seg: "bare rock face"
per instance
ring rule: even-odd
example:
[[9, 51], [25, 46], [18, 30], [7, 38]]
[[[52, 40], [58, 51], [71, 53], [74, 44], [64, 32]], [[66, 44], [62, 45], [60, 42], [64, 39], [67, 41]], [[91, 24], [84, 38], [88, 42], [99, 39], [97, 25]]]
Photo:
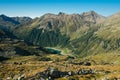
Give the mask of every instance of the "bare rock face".
[[72, 27], [72, 26], [76, 27], [74, 26], [78, 27], [84, 25], [85, 25], [86, 22], [97, 23], [101, 22], [101, 21], [105, 20], [105, 17], [100, 15], [93, 11], [89, 11], [91, 12], [85, 12], [82, 14], [71, 14], [69, 15], [62, 12], [61, 11], [58, 15], [52, 14], [48, 13], [50, 14], [46, 14], [41, 17], [40, 18], [40, 23], [39, 21], [40, 25], [44, 25], [50, 23], [52, 26], [54, 30], [54, 26], [56, 28], [57, 27], [70, 27], [68, 26]]
[[85, 12], [82, 14], [81, 14], [85, 21], [89, 21], [95, 23], [100, 23], [104, 21], [105, 19], [105, 17], [96, 13], [97, 12], [91, 11], [89, 12]]
[[66, 14], [62, 12], [57, 13], [59, 14], [54, 14], [48, 13], [44, 15], [39, 18], [33, 19], [30, 24], [20, 26], [20, 30], [22, 28], [24, 32], [24, 28], [26, 31], [26, 28], [29, 30], [27, 27], [30, 27], [32, 30], [32, 28], [35, 29], [33, 28], [42, 29], [49, 30], [49, 31], [58, 29], [63, 33], [70, 35], [73, 33], [77, 32], [75, 31], [80, 31], [82, 27], [83, 28], [86, 29], [87, 26], [88, 28], [91, 24], [100, 23], [100, 22], [105, 20], [105, 17], [102, 16], [93, 11], [89, 11], [91, 12], [86, 12], [82, 14]]

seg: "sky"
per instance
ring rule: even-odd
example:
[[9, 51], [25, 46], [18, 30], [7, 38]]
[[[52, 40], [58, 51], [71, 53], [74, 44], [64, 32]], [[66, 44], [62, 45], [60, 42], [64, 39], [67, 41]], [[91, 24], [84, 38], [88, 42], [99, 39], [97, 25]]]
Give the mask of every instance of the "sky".
[[5, 14], [5, 15], [13, 17], [14, 16], [28, 16], [33, 18], [42, 16], [43, 14], [48, 13], [58, 14], [59, 12], [63, 12], [67, 14], [71, 14], [75, 13], [80, 14], [84, 12], [87, 12], [92, 10], [96, 12], [97, 12], [97, 13], [107, 17], [108, 16], [109, 16], [120, 11], [120, 0], [0, 0], [0, 14]]

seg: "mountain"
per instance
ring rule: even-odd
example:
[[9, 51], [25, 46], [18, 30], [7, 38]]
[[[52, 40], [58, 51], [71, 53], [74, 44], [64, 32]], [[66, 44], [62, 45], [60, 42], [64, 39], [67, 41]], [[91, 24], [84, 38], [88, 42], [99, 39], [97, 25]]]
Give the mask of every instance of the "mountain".
[[14, 56], [28, 56], [33, 55], [40, 56], [45, 54], [45, 51], [40, 48], [38, 47], [40, 46], [34, 46], [25, 42], [24, 41], [24, 40], [15, 39], [11, 38], [6, 38], [8, 37], [4, 38], [0, 38], [0, 56], [6, 57], [10, 58]]
[[92, 11], [88, 12], [85, 12], [81, 14], [66, 14], [61, 12], [58, 14], [51, 14], [49, 13], [42, 16], [38, 18], [32, 19], [28, 17], [8, 17], [4, 15], [0, 16], [0, 29], [0, 80], [24, 80], [34, 80], [38, 79], [49, 80], [47, 79], [53, 80], [57, 79], [58, 80], [109, 80], [116, 80], [120, 79], [120, 34], [119, 36], [120, 30], [120, 13], [117, 13], [113, 15], [108, 17], [104, 17]]
[[27, 24], [27, 23], [32, 21], [32, 18], [28, 17], [9, 17], [3, 14], [1, 15], [0, 16], [0, 28], [7, 30], [9, 30], [18, 26], [18, 25]]
[[85, 12], [80, 15], [82, 15], [84, 20], [87, 21], [89, 21], [95, 23], [99, 23], [103, 22], [106, 18], [105, 17], [101, 15], [96, 13], [97, 12], [91, 11], [89, 12]]
[[105, 20], [105, 17], [102, 16], [98, 14], [93, 11], [89, 11], [91, 12], [87, 12], [82, 14], [71, 14], [69, 15], [62, 12], [61, 12], [58, 14], [57, 15], [55, 14], [48, 13], [44, 15], [39, 18], [34, 19], [32, 22], [26, 25], [24, 25], [20, 26], [14, 30], [14, 34], [20, 38], [25, 39], [25, 41], [30, 41], [32, 43], [46, 47], [44, 46], [55, 46], [59, 45], [60, 46], [64, 46], [70, 42], [68, 41], [75, 39], [79, 37], [90, 28], [90, 26], [95, 24], [99, 22], [97, 21], [101, 21], [101, 22]]
[[4, 29], [8, 29], [14, 27], [12, 26], [16, 26], [21, 23], [19, 23], [19, 22], [7, 16], [2, 14], [1, 16], [0, 14], [0, 28]]
[[0, 30], [0, 37], [5, 36], [6, 33], [1, 29]]
[[12, 57], [13, 56], [23, 56], [36, 55], [40, 55], [45, 53], [45, 51], [44, 50], [40, 50], [42, 49], [36, 46], [32, 46], [34, 45], [27, 43], [23, 40], [17, 39], [13, 34], [8, 31], [1, 29], [0, 30], [0, 59], [1, 57], [0, 61], [4, 59], [4, 58], [7, 59]]
[[15, 37], [12, 33], [7, 30], [1, 29], [0, 27], [0, 38], [15, 38]]
[[28, 17], [10, 17], [13, 19], [16, 21], [17, 21], [22, 24], [24, 24], [28, 22], [31, 22], [32, 20], [32, 18]]
[[101, 28], [96, 34], [100, 37], [104, 37], [106, 39], [113, 39], [120, 38], [120, 36], [118, 34], [120, 33], [119, 29], [120, 31], [120, 26], [119, 28], [120, 24], [119, 21], [120, 23], [120, 12], [118, 13], [117, 13], [107, 18], [103, 23], [104, 28]]
[[80, 56], [94, 55], [98, 54], [111, 53], [115, 53], [113, 54], [118, 53], [116, 54], [120, 53], [119, 51], [120, 49], [120, 36], [118, 34], [120, 33], [120, 29], [119, 24], [120, 26], [119, 22], [120, 24], [120, 13], [116, 13], [118, 14], [115, 14], [109, 17], [104, 21], [100, 24], [94, 25], [94, 27], [90, 28], [87, 32], [77, 39], [76, 39], [71, 42], [72, 46], [72, 47], [76, 53], [82, 55]]
[[[94, 55], [104, 53], [119, 53], [120, 41], [120, 36], [118, 35], [120, 31], [119, 30], [119, 23], [120, 13], [117, 13], [109, 17], [105, 17], [100, 15], [93, 11], [89, 11], [91, 12], [85, 12], [81, 14], [66, 14], [62, 12], [61, 12], [58, 14], [54, 14], [48, 13], [38, 18], [32, 19], [31, 19], [28, 17], [21, 18], [17, 17], [16, 19], [14, 16], [14, 20], [18, 21], [20, 23], [21, 21], [21, 24], [17, 25], [18, 26], [13, 29], [12, 28], [13, 35], [17, 36], [20, 39], [22, 39], [29, 43], [36, 45], [38, 45], [44, 47], [58, 47], [62, 50], [64, 51], [69, 50], [66, 52], [70, 53], [74, 53], [82, 57], [85, 56]], [[22, 22], [27, 21], [24, 23]], [[2, 31], [1, 33], [3, 33]]]
[[25, 24], [26, 24], [32, 20], [31, 18], [27, 17], [16, 17], [12, 18], [14, 17], [9, 17], [5, 15], [0, 15], [0, 59], [1, 57], [0, 61], [4, 59], [8, 59], [14, 56], [23, 56], [36, 55], [40, 55], [45, 53], [44, 49], [43, 51], [41, 47], [40, 49], [39, 46], [33, 46], [32, 44], [28, 43], [27, 43], [23, 40], [17, 38], [12, 32], [12, 30], [20, 25]]
[[82, 28], [83, 27], [87, 27], [92, 24], [97, 23], [102, 19], [104, 20], [106, 18], [98, 14], [93, 11], [89, 11], [91, 12], [87, 12], [80, 15], [81, 14], [71, 14], [69, 15], [61, 12], [57, 15], [51, 14], [46, 14], [41, 17], [40, 16], [39, 23], [38, 27], [40, 28], [49, 29], [54, 29], [59, 28], [61, 32], [62, 32], [69, 35], [70, 33], [70, 35], [75, 32]]

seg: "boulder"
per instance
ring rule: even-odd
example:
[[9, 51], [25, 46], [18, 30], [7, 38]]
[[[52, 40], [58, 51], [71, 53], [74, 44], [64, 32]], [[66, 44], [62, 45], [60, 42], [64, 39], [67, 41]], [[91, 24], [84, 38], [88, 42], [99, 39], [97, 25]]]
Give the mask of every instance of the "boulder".
[[80, 75], [93, 74], [95, 72], [91, 69], [81, 69], [77, 71], [77, 74]]
[[11, 77], [7, 77], [7, 79], [5, 80], [11, 80], [12, 78]]
[[69, 76], [73, 76], [75, 73], [73, 71], [69, 71], [68, 74]]
[[24, 80], [24, 75], [22, 75], [18, 77], [18, 80]]
[[58, 69], [53, 67], [49, 67], [45, 72], [48, 77], [55, 78], [59, 78], [61, 73]]
[[42, 72], [38, 73], [34, 76], [30, 78], [26, 79], [27, 80], [38, 80], [36, 79], [41, 80], [55, 80], [55, 79], [67, 76], [73, 76], [75, 73], [72, 71], [66, 72], [68, 71], [63, 72], [58, 70], [57, 68], [53, 67], [49, 67], [49, 68]]

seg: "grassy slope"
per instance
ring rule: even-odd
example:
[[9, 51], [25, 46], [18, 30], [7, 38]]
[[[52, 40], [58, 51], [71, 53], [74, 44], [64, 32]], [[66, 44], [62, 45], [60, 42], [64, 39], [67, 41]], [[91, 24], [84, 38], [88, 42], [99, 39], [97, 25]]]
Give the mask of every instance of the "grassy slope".
[[84, 35], [78, 38], [79, 39], [72, 40], [71, 45], [72, 43], [72, 49], [76, 52], [74, 53], [78, 54], [83, 57], [83, 56], [90, 55], [94, 55], [104, 53], [115, 53], [119, 54], [120, 52], [120, 27], [119, 28], [120, 24], [120, 13], [118, 13], [114, 15], [105, 20], [103, 23], [98, 25], [92, 26], [92, 28], [91, 28], [84, 34], [82, 34]]
[[120, 13], [116, 13], [118, 14], [115, 14], [111, 16], [103, 22], [104, 25], [105, 26], [98, 30], [100, 31], [96, 32], [96, 34], [100, 37], [102, 37], [106, 39], [115, 39], [120, 38], [120, 35], [117, 34], [120, 34], [120, 30], [119, 32], [120, 28]]
[[[76, 72], [78, 70], [82, 68], [83, 69], [90, 69], [90, 68], [96, 71], [101, 72], [103, 72], [99, 74], [85, 75], [76, 75], [69, 77], [66, 78], [64, 77], [57, 80], [69, 80], [70, 78], [87, 80], [87, 79], [92, 80], [92, 76], [94, 79], [94, 77], [101, 80], [102, 79], [105, 77], [110, 77], [111, 79], [117, 77], [115, 78], [120, 78], [120, 74], [119, 76], [120, 70], [120, 66], [119, 68], [120, 63], [116, 64], [111, 64], [111, 61], [113, 61], [115, 60], [116, 63], [117, 59], [119, 61], [120, 56], [115, 55], [113, 59], [111, 57], [104, 60], [104, 58], [103, 55], [99, 56], [93, 56], [78, 60], [80, 59], [76, 58], [75, 60], [73, 59], [68, 59], [68, 57], [67, 56], [57, 55], [49, 54], [51, 55], [44, 55], [44, 58], [50, 58], [50, 61], [44, 61], [40, 59], [43, 57], [37, 56], [26, 56], [18, 57], [14, 57], [11, 59], [7, 61], [6, 62], [6, 63], [1, 65], [0, 68], [1, 68], [0, 70], [0, 74], [1, 78], [5, 79], [9, 76], [16, 76], [14, 75], [18, 76], [21, 73], [25, 75], [25, 78], [32, 76], [33, 76], [37, 73], [41, 72], [45, 70], [49, 67], [52, 66], [57, 68], [61, 71], [72, 71]], [[80, 65], [70, 64], [71, 61], [75, 62], [79, 62], [84, 61], [84, 63], [86, 58], [86, 62], [89, 58], [91, 61], [91, 58], [97, 62], [99, 63], [97, 64], [96, 64], [89, 66]], [[99, 59], [103, 60], [107, 63], [108, 62], [108, 64], [101, 64], [101, 61], [100, 63]], [[111, 72], [109, 73], [104, 73], [106, 72]], [[102, 56], [103, 58], [101, 58]], [[109, 63], [109, 59], [110, 61]], [[111, 60], [110, 59], [111, 59], [113, 60]]]

